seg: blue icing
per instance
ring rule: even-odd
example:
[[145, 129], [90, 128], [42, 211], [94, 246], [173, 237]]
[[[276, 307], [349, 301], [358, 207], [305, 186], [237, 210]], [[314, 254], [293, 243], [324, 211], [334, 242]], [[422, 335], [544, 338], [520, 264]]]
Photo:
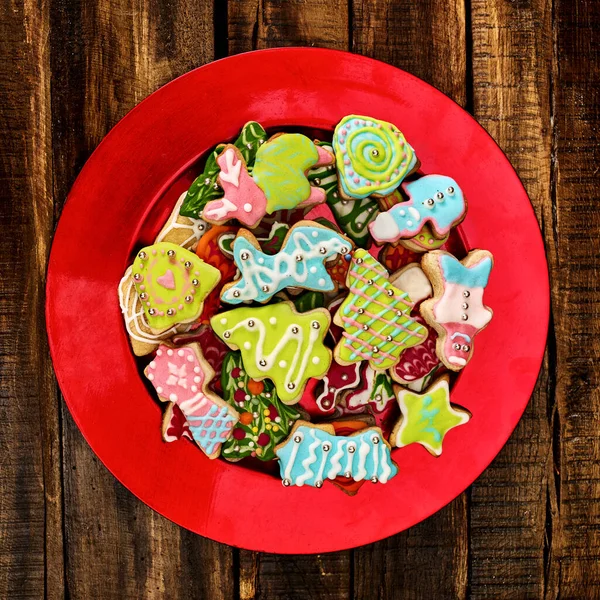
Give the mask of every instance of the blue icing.
[[227, 437], [222, 434], [231, 432], [233, 425], [238, 421], [229, 412], [228, 407], [220, 407], [213, 405], [206, 415], [201, 416], [190, 414], [185, 415], [194, 439], [207, 455], [212, 455], [215, 451], [217, 446], [223, 443]]
[[453, 283], [472, 288], [485, 288], [487, 285], [492, 266], [492, 258], [486, 257], [476, 264], [471, 267], [467, 267], [462, 264], [454, 257], [445, 253], [440, 259], [440, 264], [443, 275], [445, 279], [448, 283]]
[[430, 395], [426, 395], [423, 400], [423, 407], [420, 411], [420, 418], [419, 422], [425, 422], [425, 426], [423, 427], [423, 431], [431, 433], [433, 437], [434, 441], [438, 443], [442, 441], [442, 436], [438, 429], [434, 425], [435, 419], [441, 410], [438, 408], [428, 409], [427, 407], [434, 401]]
[[436, 175], [428, 175], [405, 185], [405, 189], [411, 200], [396, 205], [386, 212], [380, 214], [370, 227], [371, 232], [377, 240], [383, 242], [387, 241], [392, 242], [413, 237], [420, 232], [426, 222], [430, 222], [436, 233], [442, 236], [447, 234], [452, 227], [464, 214], [466, 210], [466, 205], [462, 191], [454, 179], [446, 176]]
[[268, 255], [259, 250], [243, 237], [239, 237], [235, 240], [233, 248], [234, 260], [241, 272], [241, 279], [223, 292], [222, 299], [232, 305], [254, 300], [260, 302], [266, 302], [276, 293], [289, 286], [299, 287], [320, 291], [332, 291], [335, 286], [324, 265], [324, 261], [339, 253], [346, 254], [351, 248], [351, 243], [334, 231], [324, 227], [308, 226], [294, 226], [289, 232], [284, 245], [276, 255]]
[[[383, 484], [397, 474], [398, 469], [391, 459], [389, 447], [382, 441], [381, 432], [375, 429], [369, 429], [348, 437], [332, 435], [318, 428], [305, 425], [298, 426], [285, 443], [275, 450], [280, 462], [280, 472], [284, 485], [307, 485], [319, 488], [325, 480], [348, 474], [356, 481], [375, 478]], [[353, 448], [353, 452], [348, 449]]]

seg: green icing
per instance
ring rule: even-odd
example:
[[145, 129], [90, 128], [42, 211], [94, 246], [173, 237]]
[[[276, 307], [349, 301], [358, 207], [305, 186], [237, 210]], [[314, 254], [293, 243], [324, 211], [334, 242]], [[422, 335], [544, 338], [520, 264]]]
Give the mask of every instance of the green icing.
[[[268, 254], [275, 254], [281, 249], [284, 239], [291, 226], [285, 223], [274, 222], [267, 237], [256, 237], [263, 251]], [[233, 251], [232, 246], [236, 236], [235, 232], [228, 232], [221, 235], [218, 240], [219, 249], [229, 258], [233, 258]]]
[[432, 454], [438, 455], [442, 454], [442, 445], [444, 437], [449, 430], [467, 422], [470, 417], [466, 411], [458, 410], [451, 406], [449, 390], [447, 380], [442, 378], [423, 394], [415, 393], [404, 389], [399, 393], [398, 400], [402, 415], [401, 423], [395, 435], [395, 442], [397, 446], [405, 446], [412, 443], [419, 443], [426, 447]]
[[[225, 143], [220, 143], [207, 158], [204, 170], [192, 183], [180, 208], [180, 214], [192, 218], [198, 218], [205, 205], [210, 201], [223, 196], [223, 192], [217, 183], [217, 177], [220, 171], [216, 159], [225, 147]], [[268, 138], [264, 128], [258, 123], [252, 121], [244, 125], [240, 135], [233, 144], [240, 150], [250, 173], [259, 147]]]
[[268, 380], [258, 381], [252, 380], [244, 370], [241, 354], [237, 352], [229, 352], [225, 357], [222, 368], [221, 381], [224, 399], [240, 413], [240, 420], [233, 429], [231, 437], [223, 444], [221, 456], [227, 460], [235, 461], [252, 456], [264, 461], [275, 459], [274, 447], [287, 437], [293, 424], [301, 415], [297, 410], [282, 403], [278, 398], [274, 385]]
[[309, 138], [300, 134], [282, 134], [270, 140], [261, 146], [258, 150], [252, 175], [255, 182], [263, 191], [267, 199], [267, 213], [282, 209], [291, 209], [307, 200], [312, 192], [305, 173], [311, 167], [318, 162], [318, 154], [314, 144]]
[[328, 370], [331, 363], [331, 351], [324, 345], [323, 340], [330, 324], [330, 316], [326, 309], [318, 309], [303, 313], [298, 313], [289, 301], [258, 307], [242, 307], [218, 314], [211, 318], [211, 325], [215, 333], [232, 349], [241, 351], [245, 370], [253, 379], [263, 379], [267, 377], [275, 383], [278, 395], [283, 403], [292, 404], [299, 400], [309, 377], [322, 378]]
[[[327, 198], [327, 203], [335, 217], [340, 229], [360, 247], [369, 247], [371, 238], [367, 225], [374, 220], [379, 212], [378, 202], [370, 197], [358, 200], [345, 200], [338, 195], [338, 177], [334, 165], [312, 168], [308, 173], [308, 178], [312, 185], [318, 186], [325, 190]], [[319, 141], [320, 146], [333, 153], [332, 145]]]
[[319, 291], [308, 291], [293, 299], [294, 305], [298, 312], [303, 313], [318, 308], [322, 308], [325, 303], [325, 297], [323, 293]]

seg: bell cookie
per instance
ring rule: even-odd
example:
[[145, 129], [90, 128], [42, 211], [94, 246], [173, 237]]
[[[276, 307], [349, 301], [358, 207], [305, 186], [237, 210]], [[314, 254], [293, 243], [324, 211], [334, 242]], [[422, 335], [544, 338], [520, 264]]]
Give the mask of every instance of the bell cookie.
[[483, 304], [483, 296], [493, 264], [492, 254], [485, 250], [473, 250], [461, 261], [445, 251], [438, 250], [425, 254], [421, 262], [421, 266], [433, 285], [434, 297], [421, 303], [420, 312], [429, 325], [435, 329], [438, 334], [435, 353], [449, 370], [458, 371], [465, 367], [472, 358], [474, 347], [474, 338], [491, 320], [494, 311]]

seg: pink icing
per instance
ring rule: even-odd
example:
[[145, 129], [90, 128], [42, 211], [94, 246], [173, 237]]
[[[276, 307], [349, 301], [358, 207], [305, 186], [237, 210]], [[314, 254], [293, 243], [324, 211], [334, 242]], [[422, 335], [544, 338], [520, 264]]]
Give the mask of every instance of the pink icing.
[[[468, 288], [461, 284], [444, 282], [444, 294], [434, 307], [433, 311], [436, 321], [441, 324], [448, 323], [462, 323], [462, 314], [468, 314], [468, 324], [479, 330], [489, 323], [492, 317], [492, 312], [483, 305], [483, 288]], [[467, 309], [461, 308], [464, 303], [468, 305]], [[464, 296], [464, 291], [468, 291], [469, 297]]]

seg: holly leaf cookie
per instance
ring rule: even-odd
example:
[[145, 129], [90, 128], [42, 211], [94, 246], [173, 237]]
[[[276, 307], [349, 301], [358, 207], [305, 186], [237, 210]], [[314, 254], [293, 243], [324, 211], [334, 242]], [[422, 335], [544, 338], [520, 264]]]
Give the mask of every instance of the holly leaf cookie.
[[427, 323], [437, 331], [436, 353], [447, 368], [454, 371], [460, 371], [472, 359], [475, 337], [491, 320], [494, 311], [483, 304], [483, 296], [493, 264], [492, 254], [485, 250], [472, 250], [461, 262], [448, 252], [438, 250], [425, 254], [421, 262], [422, 268], [433, 284], [434, 297], [421, 303], [420, 311]]
[[161, 332], [177, 324], [191, 322], [198, 318], [203, 308], [204, 299], [215, 288], [221, 277], [219, 270], [207, 264], [190, 251], [168, 242], [162, 242], [141, 249], [132, 266], [132, 276], [138, 296], [142, 303], [149, 327], [154, 331]]
[[251, 378], [259, 380], [269, 378], [274, 382], [279, 398], [286, 404], [294, 404], [299, 400], [309, 377], [320, 379], [326, 374], [331, 362], [331, 351], [322, 343], [330, 324], [330, 315], [326, 309], [318, 309], [303, 313], [297, 313], [291, 302], [280, 302], [272, 305], [260, 307], [242, 307], [216, 315], [211, 320], [211, 325], [216, 334], [232, 349], [241, 351], [245, 371]]
[[342, 338], [335, 348], [336, 360], [342, 364], [367, 360], [372, 368], [379, 371], [388, 369], [396, 364], [402, 351], [407, 348], [421, 344], [427, 337], [427, 330], [411, 317], [410, 313], [414, 304], [405, 292], [393, 286], [388, 280], [388, 273], [366, 250], [360, 249], [354, 252], [347, 278], [348, 295], [335, 314], [334, 322], [343, 328]]
[[233, 429], [232, 436], [223, 444], [222, 457], [230, 461], [237, 461], [250, 456], [266, 461], [275, 459], [274, 447], [288, 435], [292, 425], [301, 415], [296, 409], [280, 403], [274, 385], [268, 380], [258, 381], [250, 378], [246, 372], [239, 352], [229, 352], [223, 362], [221, 380], [224, 399], [237, 410], [240, 416], [239, 421]]
[[234, 259], [241, 275], [239, 280], [225, 286], [220, 296], [223, 301], [232, 304], [237, 304], [250, 301], [267, 302], [278, 292], [288, 287], [301, 288], [323, 292], [334, 290], [335, 286], [323, 262], [339, 254], [344, 255], [348, 254], [352, 248], [352, 242], [329, 228], [309, 221], [300, 221], [291, 228], [287, 234], [281, 249], [276, 255], [270, 255], [262, 252], [256, 238], [248, 231], [243, 229], [239, 231], [233, 245]]
[[160, 400], [164, 402], [174, 403], [180, 408], [189, 426], [190, 431], [195, 442], [209, 458], [214, 459], [220, 454], [222, 444], [228, 439], [234, 426], [238, 421], [239, 415], [232, 407], [206, 388], [214, 376], [214, 372], [203, 356], [199, 344], [190, 344], [178, 348], [164, 345], [159, 346], [155, 357], [147, 366], [144, 373], [155, 389]]
[[390, 445], [385, 441], [379, 428], [371, 427], [356, 432], [348, 436], [336, 436], [334, 427], [330, 424], [314, 425], [305, 421], [297, 421], [286, 441], [276, 447], [275, 452], [279, 460], [282, 482], [285, 487], [306, 485], [320, 488], [327, 479], [332, 480], [341, 475], [356, 481], [370, 480], [374, 483], [385, 483], [397, 474], [398, 470], [390, 455]]
[[421, 394], [400, 388], [397, 397], [401, 412], [401, 416], [394, 428], [390, 437], [390, 444], [395, 447], [403, 447], [413, 443], [419, 443], [435, 456], [441, 456], [443, 441], [448, 431], [469, 421], [471, 415], [467, 410], [450, 405], [449, 377], [446, 375], [437, 380], [425, 393]]

